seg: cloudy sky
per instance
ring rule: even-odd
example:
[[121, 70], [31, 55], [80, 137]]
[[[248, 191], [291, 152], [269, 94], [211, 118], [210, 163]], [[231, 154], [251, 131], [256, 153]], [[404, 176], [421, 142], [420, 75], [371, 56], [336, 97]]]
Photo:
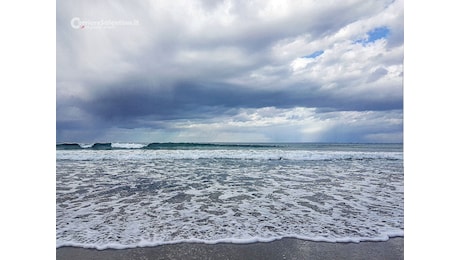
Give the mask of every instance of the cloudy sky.
[[195, 0], [155, 1], [82, 0], [82, 1], [57, 1], [56, 40], [57, 53], [56, 126], [57, 142], [326, 142], [403, 142], [403, 50], [404, 44], [403, 1], [363, 0], [331, 1], [327, 0], [279, 1], [230, 1]]

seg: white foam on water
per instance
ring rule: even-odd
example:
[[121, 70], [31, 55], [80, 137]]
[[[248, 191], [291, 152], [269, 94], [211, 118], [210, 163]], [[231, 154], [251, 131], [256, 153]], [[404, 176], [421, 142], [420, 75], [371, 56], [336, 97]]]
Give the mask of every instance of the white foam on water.
[[[77, 151], [57, 150], [56, 153], [57, 159], [80, 160], [108, 160], [112, 159], [123, 160], [169, 159], [173, 160], [178, 159], [189, 159], [193, 160], [200, 159], [235, 159], [258, 160], [303, 160], [307, 161], [328, 160], [343, 160], [348, 159], [352, 160], [367, 159], [380, 159], [403, 160], [403, 152], [368, 152], [346, 151], [337, 151], [333, 152], [327, 151], [275, 150], [207, 150], [199, 149], [193, 150], [189, 150], [128, 150], [130, 151], [117, 150], [108, 152], [104, 151], [81, 150]], [[131, 149], [142, 144], [122, 144], [117, 147], [124, 146], [126, 149], [132, 145]]]
[[266, 242], [288, 237], [317, 241], [337, 242], [384, 241], [390, 237], [403, 236], [404, 225], [403, 206], [403, 166], [398, 153], [366, 152], [322, 152], [278, 150], [250, 150], [223, 151], [219, 150], [119, 150], [97, 151], [93, 150], [57, 151], [56, 180], [56, 246], [75, 246], [101, 249], [110, 248], [128, 248], [187, 242], [212, 243], [241, 243]]
[[143, 148], [147, 146], [147, 144], [135, 143], [112, 143], [111, 146], [113, 148], [130, 149], [138, 149]]
[[171, 241], [154, 242], [150, 241], [142, 240], [136, 244], [123, 244], [119, 243], [97, 244], [89, 244], [74, 242], [57, 243], [55, 248], [64, 247], [71, 247], [92, 248], [100, 250], [109, 249], [126, 249], [142, 247], [152, 247], [164, 245], [170, 245], [184, 243], [191, 243], [214, 244], [224, 243], [237, 244], [264, 243], [271, 242], [285, 238], [294, 238], [309, 241], [335, 243], [349, 243], [372, 242], [383, 242], [395, 237], [403, 237], [405, 233], [401, 232], [394, 232], [390, 234], [386, 234], [376, 237], [371, 238], [367, 237], [358, 238], [346, 237], [338, 239], [333, 239], [322, 237], [309, 237], [296, 235], [278, 236], [267, 238], [256, 237], [240, 239], [242, 238], [231, 238], [212, 240], [190, 239]]

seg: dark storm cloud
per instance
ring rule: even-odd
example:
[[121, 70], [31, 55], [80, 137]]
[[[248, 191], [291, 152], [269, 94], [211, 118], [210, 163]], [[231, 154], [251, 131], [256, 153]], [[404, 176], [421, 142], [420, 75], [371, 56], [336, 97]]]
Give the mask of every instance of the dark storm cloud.
[[312, 87], [307, 91], [291, 86], [287, 90], [283, 89], [279, 90], [273, 89], [258, 90], [253, 88], [242, 86], [219, 83], [198, 84], [185, 82], [176, 84], [165, 91], [160, 88], [150, 89], [146, 83], [133, 81], [115, 85], [101, 87], [98, 92], [93, 94], [90, 100], [75, 101], [75, 105], [92, 115], [100, 121], [109, 122], [116, 122], [122, 126], [126, 127], [131, 124], [130, 119], [146, 117], [156, 120], [166, 120], [196, 118], [207, 118], [223, 114], [235, 107], [244, 108], [278, 107], [282, 108], [307, 107], [328, 108], [332, 110], [354, 110], [358, 111], [369, 110], [381, 110], [402, 109], [402, 99], [377, 99], [372, 96], [358, 96], [346, 98], [339, 96], [335, 96], [330, 93], [320, 91], [319, 87]]

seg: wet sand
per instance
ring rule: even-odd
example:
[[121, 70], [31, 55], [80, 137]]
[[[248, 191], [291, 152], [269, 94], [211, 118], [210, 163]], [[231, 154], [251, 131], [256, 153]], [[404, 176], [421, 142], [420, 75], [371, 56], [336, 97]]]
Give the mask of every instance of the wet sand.
[[318, 242], [314, 242], [291, 238], [287, 238], [267, 243], [236, 244], [224, 243], [215, 244], [183, 243], [171, 245], [164, 245], [160, 246], [117, 250], [113, 249], [100, 250], [69, 247], [63, 247], [56, 249], [56, 260], [74, 260], [81, 259], [90, 260], [95, 259], [106, 260], [131, 259], [135, 260], [148, 259], [259, 259], [309, 259], [313, 260], [336, 259], [367, 259], [379, 260], [388, 259], [395, 260], [404, 259], [404, 238], [400, 237], [383, 242], [338, 243]]

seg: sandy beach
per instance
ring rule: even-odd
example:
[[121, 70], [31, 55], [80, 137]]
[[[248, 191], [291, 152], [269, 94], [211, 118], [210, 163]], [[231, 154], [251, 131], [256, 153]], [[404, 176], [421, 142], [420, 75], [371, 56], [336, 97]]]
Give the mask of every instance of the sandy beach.
[[315, 242], [291, 238], [287, 238], [267, 243], [237, 244], [222, 243], [213, 245], [193, 243], [185, 243], [152, 247], [115, 250], [113, 249], [101, 250], [70, 247], [61, 247], [56, 250], [56, 260], [75, 260], [83, 259], [88, 260], [95, 259], [104, 260], [131, 259], [135, 260], [139, 259], [309, 259], [313, 260], [318, 259], [371, 259], [378, 260], [389, 259], [393, 260], [404, 259], [404, 238], [399, 237], [383, 242], [337, 243]]

